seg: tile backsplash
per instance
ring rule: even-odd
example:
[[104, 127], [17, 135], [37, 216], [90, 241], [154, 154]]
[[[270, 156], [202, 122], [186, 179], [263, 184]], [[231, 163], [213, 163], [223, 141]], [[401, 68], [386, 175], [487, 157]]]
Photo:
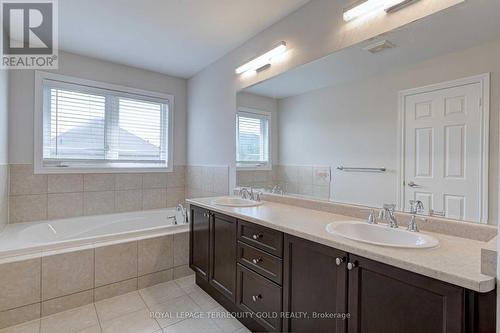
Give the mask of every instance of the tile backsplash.
[[327, 199], [330, 197], [331, 175], [330, 166], [304, 166], [282, 165], [276, 165], [270, 170], [246, 171], [237, 171], [237, 182], [238, 186], [251, 186], [259, 188], [271, 188], [277, 184], [287, 193], [307, 196], [311, 196], [322, 199]]
[[186, 166], [186, 198], [220, 196], [229, 194], [229, 166]]
[[186, 168], [182, 166], [175, 166], [172, 173], [151, 173], [97, 174], [68, 174], [34, 175], [33, 166], [28, 164], [11, 164], [10, 169], [9, 218], [11, 223], [91, 215], [172, 207], [185, 201]]
[[0, 165], [0, 232], [8, 222], [8, 199], [9, 177], [9, 165]]

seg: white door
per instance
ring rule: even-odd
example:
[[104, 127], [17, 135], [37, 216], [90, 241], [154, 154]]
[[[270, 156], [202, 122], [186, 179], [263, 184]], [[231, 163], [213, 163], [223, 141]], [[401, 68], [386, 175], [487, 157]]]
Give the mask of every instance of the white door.
[[482, 215], [482, 148], [482, 87], [481, 83], [472, 83], [464, 85], [406, 96], [405, 101], [405, 150], [404, 171], [405, 179], [404, 208], [408, 210], [408, 200], [422, 200], [427, 213], [432, 208], [438, 215], [442, 213], [446, 217], [480, 222]]

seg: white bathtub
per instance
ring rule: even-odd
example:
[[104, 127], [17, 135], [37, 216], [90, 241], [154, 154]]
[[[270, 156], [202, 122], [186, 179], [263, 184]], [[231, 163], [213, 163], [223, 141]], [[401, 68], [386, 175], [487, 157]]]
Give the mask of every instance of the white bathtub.
[[174, 224], [175, 209], [161, 209], [155, 210], [82, 217], [35, 222], [8, 224], [0, 234], [0, 259], [4, 259], [29, 254], [42, 253], [46, 251], [64, 249], [86, 245], [101, 246], [111, 242], [124, 242], [136, 239], [147, 238], [188, 231], [188, 224]]

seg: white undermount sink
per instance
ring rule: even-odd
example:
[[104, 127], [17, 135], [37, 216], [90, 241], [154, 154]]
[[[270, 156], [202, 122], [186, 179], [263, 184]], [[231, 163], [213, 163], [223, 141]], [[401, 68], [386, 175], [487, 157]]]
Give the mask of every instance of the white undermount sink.
[[232, 207], [249, 207], [258, 206], [262, 204], [262, 202], [246, 199], [244, 199], [236, 197], [221, 197], [223, 198], [218, 198], [213, 200], [212, 203], [215, 205], [225, 206]]
[[423, 234], [419, 232], [411, 232], [401, 228], [390, 228], [385, 225], [377, 225], [365, 223], [357, 221], [341, 221], [339, 222], [331, 223], [326, 226], [327, 232], [349, 239], [357, 241], [381, 246], [405, 248], [431, 248], [439, 245], [439, 240], [431, 236]]

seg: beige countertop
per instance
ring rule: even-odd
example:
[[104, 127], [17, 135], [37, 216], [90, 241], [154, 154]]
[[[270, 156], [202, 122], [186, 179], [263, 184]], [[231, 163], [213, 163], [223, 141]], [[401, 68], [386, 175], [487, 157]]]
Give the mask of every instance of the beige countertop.
[[487, 292], [495, 289], [495, 278], [481, 273], [481, 248], [486, 247], [486, 242], [451, 236], [437, 233], [423, 232], [439, 239], [440, 243], [439, 247], [428, 249], [404, 249], [379, 246], [354, 241], [328, 233], [325, 228], [328, 223], [344, 220], [357, 220], [351, 217], [278, 203], [266, 201], [261, 205], [256, 207], [225, 207], [212, 204], [214, 198], [187, 199], [188, 203], [245, 220], [338, 249], [433, 278], [479, 292]]

